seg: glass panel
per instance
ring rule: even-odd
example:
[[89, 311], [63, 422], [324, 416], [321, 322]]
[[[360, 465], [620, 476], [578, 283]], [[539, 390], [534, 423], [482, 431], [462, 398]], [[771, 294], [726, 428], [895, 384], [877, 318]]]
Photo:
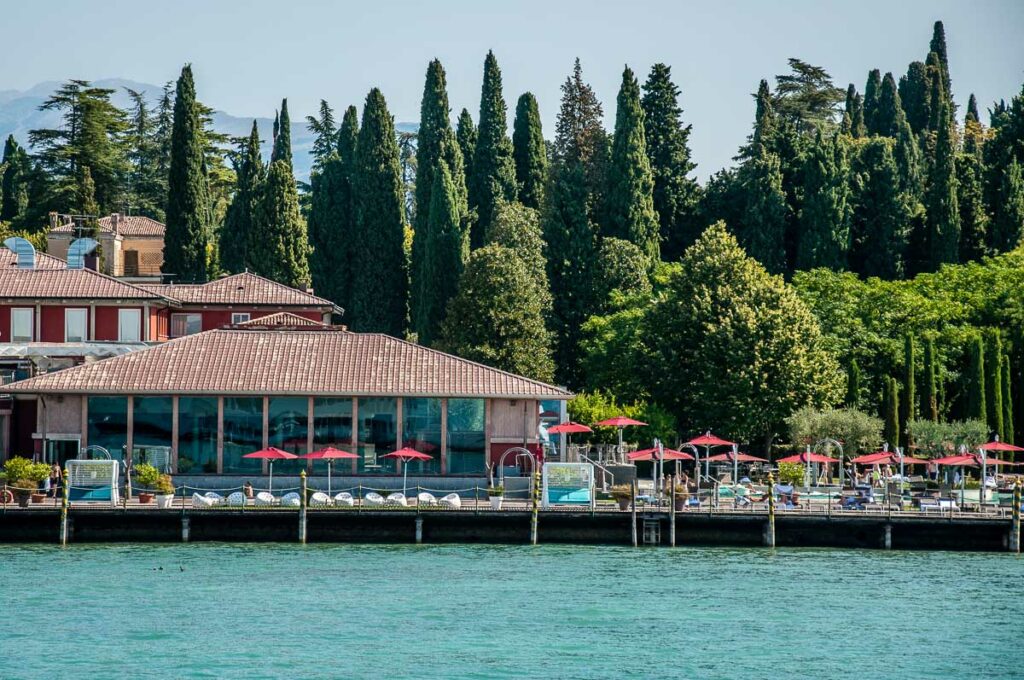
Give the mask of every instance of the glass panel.
[[119, 329], [119, 342], [137, 342], [140, 338], [140, 324], [141, 314], [140, 310], [132, 309], [118, 309]]
[[133, 414], [133, 461], [136, 463], [145, 462], [166, 470], [170, 460], [170, 450], [172, 443], [173, 406], [171, 397], [151, 396], [151, 397], [134, 397]]
[[34, 310], [30, 308], [16, 308], [11, 310], [11, 338], [12, 342], [31, 342], [33, 338], [34, 328]]
[[263, 399], [259, 397], [225, 397], [223, 415], [223, 472], [228, 473], [252, 473], [257, 474], [262, 471], [262, 461], [258, 459], [245, 459], [244, 455], [261, 449], [263, 440]]
[[394, 459], [383, 459], [382, 456], [395, 450], [397, 441], [397, 402], [395, 398], [361, 398], [358, 403], [358, 441], [356, 453], [360, 454], [359, 471], [370, 473], [395, 473], [397, 468]]
[[[270, 446], [299, 455], [307, 453], [308, 409], [308, 399], [304, 397], [270, 397], [268, 408], [268, 440]], [[306, 467], [307, 460], [282, 460], [274, 462], [274, 472], [297, 474]]]
[[82, 342], [86, 341], [87, 309], [65, 309], [65, 342]]
[[232, 313], [232, 324], [238, 324], [250, 321], [250, 313]]
[[485, 402], [481, 399], [449, 399], [447, 417], [447, 471], [451, 474], [476, 474], [486, 472], [485, 441]]
[[125, 447], [127, 442], [127, 397], [88, 397], [88, 445], [93, 446], [100, 446], [108, 451], [112, 459], [123, 460]]
[[179, 397], [178, 473], [217, 473], [217, 429], [218, 425], [216, 397], [183, 397]]
[[[318, 450], [329, 446], [341, 450], [352, 451], [352, 400], [347, 398], [316, 398], [314, 402], [314, 449]], [[332, 472], [344, 474], [352, 471], [351, 461], [342, 459], [333, 461]], [[326, 474], [326, 461], [314, 460], [314, 471], [318, 474]]]
[[171, 337], [183, 337], [183, 336], [197, 333], [201, 331], [202, 319], [201, 314], [195, 313], [179, 313], [171, 315]]
[[404, 398], [403, 403], [403, 446], [431, 455], [433, 460], [410, 462], [409, 472], [417, 474], [438, 474], [440, 470], [442, 400], [434, 398]]

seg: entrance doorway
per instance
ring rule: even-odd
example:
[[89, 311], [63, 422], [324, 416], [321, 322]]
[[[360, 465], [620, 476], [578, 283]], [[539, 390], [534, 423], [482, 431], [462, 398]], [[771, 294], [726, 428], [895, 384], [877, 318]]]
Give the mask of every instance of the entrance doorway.
[[80, 449], [80, 438], [48, 438], [45, 443], [45, 462], [50, 463], [57, 462], [63, 469], [67, 460], [74, 459], [78, 457]]

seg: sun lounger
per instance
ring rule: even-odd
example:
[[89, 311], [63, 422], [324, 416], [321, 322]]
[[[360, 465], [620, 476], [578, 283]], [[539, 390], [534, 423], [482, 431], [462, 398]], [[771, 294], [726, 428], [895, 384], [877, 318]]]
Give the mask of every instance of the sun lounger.
[[949, 498], [940, 498], [936, 500], [940, 511], [959, 511], [960, 508], [957, 505], [955, 499]]
[[461, 509], [461, 500], [457, 493], [452, 493], [440, 498], [439, 504], [443, 507], [451, 509]]
[[223, 496], [215, 492], [210, 491], [205, 493], [204, 496], [210, 501], [210, 505], [214, 506], [223, 504], [225, 500]]
[[192, 508], [208, 508], [213, 507], [214, 503], [213, 500], [197, 492], [192, 495]]
[[420, 492], [417, 497], [417, 501], [418, 505], [425, 506], [436, 506], [438, 502], [436, 498], [433, 494], [426, 492]]
[[233, 492], [226, 498], [226, 505], [230, 507], [244, 507], [246, 503], [246, 498], [243, 492]]
[[317, 491], [311, 495], [309, 503], [311, 507], [326, 507], [331, 505], [331, 498], [326, 493]]
[[350, 507], [354, 505], [354, 499], [351, 493], [345, 492], [340, 492], [334, 496], [334, 502], [335, 506], [346, 506]]
[[403, 493], [396, 492], [388, 495], [384, 503], [389, 506], [395, 506], [408, 507], [408, 501], [406, 497]]
[[383, 506], [385, 502], [384, 497], [375, 492], [370, 492], [365, 494], [363, 500], [363, 504], [369, 506]]
[[276, 499], [274, 497], [271, 493], [264, 491], [256, 494], [254, 501], [254, 504], [258, 506], [270, 506], [274, 505]]
[[280, 505], [284, 507], [299, 507], [301, 504], [301, 498], [299, 494], [295, 492], [290, 492], [281, 497]]

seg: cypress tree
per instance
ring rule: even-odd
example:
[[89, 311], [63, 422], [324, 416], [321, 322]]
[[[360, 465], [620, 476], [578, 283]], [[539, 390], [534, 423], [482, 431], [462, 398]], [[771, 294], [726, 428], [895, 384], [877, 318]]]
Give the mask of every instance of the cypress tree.
[[852, 82], [847, 87], [844, 109], [845, 116], [844, 120], [849, 120], [848, 124], [849, 128], [846, 132], [854, 137], [858, 136], [852, 126], [852, 122], [854, 118], [857, 105], [857, 93], [856, 87]]
[[374, 87], [366, 97], [355, 155], [354, 179], [356, 216], [353, 238], [351, 321], [353, 330], [365, 332], [382, 332], [397, 337], [404, 335], [408, 313], [408, 270], [404, 244], [405, 215], [399, 153], [392, 117], [380, 90]]
[[859, 138], [863, 137], [867, 134], [864, 116], [863, 96], [857, 93], [854, 98], [854, 104], [853, 113], [851, 117], [851, 133], [854, 137]]
[[960, 243], [960, 261], [967, 262], [979, 258], [985, 254], [989, 227], [989, 217], [984, 201], [984, 181], [983, 150], [984, 130], [976, 117], [977, 111], [976, 101], [972, 93], [968, 106], [968, 111], [965, 117], [962, 151], [956, 156], [957, 190], [957, 203], [959, 210], [961, 230]]
[[516, 198], [516, 179], [512, 145], [507, 133], [506, 106], [502, 93], [501, 73], [493, 52], [489, 51], [485, 59], [477, 141], [469, 185], [469, 206], [476, 210], [477, 218], [472, 227], [471, 244], [474, 249], [482, 244], [497, 205], [501, 201], [510, 201]]
[[530, 208], [537, 209], [541, 206], [543, 199], [543, 192], [547, 169], [547, 156], [537, 101], [532, 93], [527, 92], [521, 95], [517, 103], [512, 142], [518, 188], [519, 202]]
[[282, 100], [279, 118], [276, 118], [276, 132], [273, 144], [270, 162], [281, 160], [285, 162], [290, 169], [292, 166], [292, 154], [290, 130], [290, 119], [287, 106], [287, 98]]
[[983, 336], [979, 333], [970, 341], [968, 367], [965, 374], [966, 390], [966, 418], [988, 421], [988, 413], [986, 403], [986, 384], [984, 346]]
[[644, 129], [644, 114], [640, 104], [639, 85], [631, 69], [625, 67], [617, 100], [616, 122], [608, 178], [609, 183], [606, 198], [606, 218], [604, 234], [634, 243], [644, 251], [653, 263], [659, 259], [660, 253], [657, 215], [654, 210], [653, 193], [654, 182], [647, 153]]
[[865, 89], [863, 106], [865, 127], [868, 135], [879, 134], [876, 118], [879, 107], [879, 103], [881, 92], [881, 74], [879, 69], [872, 69], [869, 74]]
[[990, 237], [991, 247], [999, 253], [1014, 249], [1021, 241], [1024, 228], [1024, 180], [1020, 163], [1014, 156], [1005, 168], [993, 169], [999, 178], [998, 196], [1001, 200], [993, 206]]
[[98, 240], [100, 232], [98, 219], [100, 210], [95, 197], [95, 184], [91, 173], [91, 169], [87, 166], [79, 166], [79, 176], [76, 188], [76, 210], [85, 217], [84, 227], [81, 235]]
[[928, 130], [937, 131], [941, 123], [941, 107], [948, 102], [947, 93], [943, 86], [941, 68], [938, 56], [933, 52], [928, 55], [926, 66], [926, 71], [928, 82]]
[[1001, 383], [1002, 393], [1003, 419], [1003, 441], [1013, 444], [1015, 439], [1013, 401], [1012, 397], [1010, 355], [1004, 355], [1001, 362], [1002, 368], [1001, 374], [1002, 378]]
[[847, 377], [847, 390], [845, 400], [846, 408], [857, 409], [860, 403], [861, 383], [861, 371], [858, 363], [856, 359], [852, 359], [850, 365]]
[[884, 438], [891, 446], [895, 446], [899, 444], [900, 434], [899, 397], [899, 388], [896, 379], [891, 377], [886, 377], [884, 395], [885, 399], [884, 408]]
[[930, 43], [929, 51], [936, 54], [938, 58], [938, 64], [941, 81], [942, 89], [948, 95], [950, 103], [952, 99], [951, 81], [949, 73], [948, 58], [945, 34], [942, 21], [936, 21], [933, 28], [933, 36]]
[[908, 121], [915, 134], [928, 129], [931, 116], [931, 106], [928, 76], [926, 66], [923, 62], [915, 61], [910, 64], [906, 75], [900, 79], [898, 92]]
[[782, 186], [783, 180], [779, 157], [761, 145], [759, 153], [744, 166], [746, 205], [743, 220], [743, 242], [748, 253], [757, 260], [772, 274], [782, 274], [786, 268], [785, 238], [787, 209], [786, 196]]
[[959, 258], [960, 240], [961, 233], [960, 212], [958, 204], [953, 122], [949, 115], [948, 106], [944, 101], [941, 106], [944, 123], [939, 128], [936, 142], [935, 155], [927, 198], [927, 217], [930, 252], [930, 267], [934, 272], [941, 264], [957, 262]]
[[463, 227], [462, 214], [464, 207], [446, 163], [442, 161], [434, 170], [430, 205], [428, 213], [428, 240], [424, 245], [420, 284], [422, 288], [419, 293], [420, 303], [416, 325], [420, 344], [430, 345], [434, 343], [440, 331], [448, 304], [458, 291], [459, 280], [469, 253], [468, 234]]
[[987, 422], [991, 431], [1002, 439], [1004, 435], [1004, 431], [1002, 395], [1002, 360], [1003, 356], [1001, 338], [999, 332], [995, 329], [988, 329], [988, 339], [985, 342], [985, 387]]
[[893, 155], [893, 141], [883, 138], [867, 140], [856, 159], [855, 176], [854, 207], [851, 219], [851, 247], [850, 264], [852, 270], [864, 276], [876, 276], [886, 279], [898, 279], [904, 275], [908, 235], [907, 228], [909, 212], [905, 197], [899, 190], [899, 174]]
[[923, 417], [933, 422], [938, 422], [938, 412], [937, 377], [936, 373], [934, 340], [930, 336], [926, 338], [924, 349], [924, 378], [925, 382], [921, 408]]
[[757, 156], [759, 145], [771, 150], [775, 150], [775, 136], [778, 130], [778, 123], [772, 102], [771, 92], [767, 80], [762, 79], [759, 83], [758, 91], [755, 96], [756, 105], [755, 116], [755, 124], [750, 147], [747, 157]]
[[262, 192], [265, 171], [260, 152], [260, 142], [256, 120], [254, 119], [250, 135], [241, 141], [236, 163], [236, 189], [226, 213], [225, 222], [221, 232], [221, 246], [219, 250], [222, 269], [234, 273], [241, 272], [249, 265], [249, 249], [257, 250], [261, 248], [263, 235], [254, 229], [254, 218]]
[[908, 446], [906, 422], [917, 417], [917, 410], [915, 376], [916, 350], [913, 334], [907, 333], [904, 340], [904, 376], [902, 392], [902, 405], [900, 411], [900, 446]]
[[472, 174], [472, 162], [475, 152], [477, 141], [477, 130], [470, 114], [466, 108], [463, 108], [458, 118], [456, 132], [456, 139], [462, 153], [464, 166], [465, 181], [467, 188], [469, 184], [469, 179]]
[[[308, 262], [309, 248], [305, 222], [300, 213], [297, 188], [291, 167], [284, 156], [270, 163], [256, 215], [255, 230], [262, 245], [259, 249], [249, 253], [250, 265], [256, 273], [289, 286], [302, 288], [311, 282]], [[281, 134], [279, 140], [285, 135]]]
[[174, 109], [169, 171], [163, 270], [183, 281], [201, 282], [207, 279], [207, 251], [209, 239], [210, 203], [204, 155], [205, 137], [190, 65], [185, 65], [177, 82]]
[[800, 215], [800, 229], [796, 265], [797, 269], [809, 269], [820, 267], [841, 270], [846, 268], [849, 245], [849, 222], [851, 210], [849, 198], [849, 170], [846, 160], [845, 149], [836, 135], [829, 143], [824, 140], [819, 129], [815, 142], [805, 160], [803, 183], [804, 202]]
[[969, 100], [965, 120], [972, 120], [975, 122], [980, 123], [980, 117], [977, 102], [974, 94], [970, 93]]
[[0, 221], [7, 222], [14, 222], [19, 220], [24, 214], [28, 207], [28, 179], [30, 168], [28, 157], [24, 149], [19, 146], [13, 135], [9, 135], [5, 143], [2, 163], [0, 163], [0, 207]]

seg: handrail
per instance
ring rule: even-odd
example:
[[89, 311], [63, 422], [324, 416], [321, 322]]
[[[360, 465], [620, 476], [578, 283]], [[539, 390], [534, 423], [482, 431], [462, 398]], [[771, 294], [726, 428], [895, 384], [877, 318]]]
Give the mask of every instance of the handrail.
[[601, 464], [596, 462], [589, 458], [586, 454], [580, 453], [579, 455], [583, 462], [589, 463], [602, 472], [602, 491], [607, 491], [608, 487], [608, 483], [606, 477], [606, 475], [611, 478], [612, 485], [614, 485], [614, 473], [611, 472]]

